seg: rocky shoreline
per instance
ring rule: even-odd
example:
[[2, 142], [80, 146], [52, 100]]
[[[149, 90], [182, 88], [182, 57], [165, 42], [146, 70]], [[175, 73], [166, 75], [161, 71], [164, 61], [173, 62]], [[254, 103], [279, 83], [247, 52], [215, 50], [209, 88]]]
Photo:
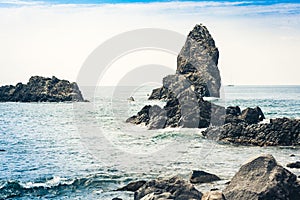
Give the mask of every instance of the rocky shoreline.
[[[134, 192], [134, 200], [162, 200], [166, 199], [183, 200], [191, 199], [196, 200], [275, 200], [298, 200], [300, 196], [300, 181], [297, 176], [279, 164], [272, 155], [261, 155], [252, 159], [241, 166], [239, 170], [227, 184], [224, 190], [220, 190], [217, 188], [213, 188], [209, 191], [203, 193], [196, 188], [197, 183], [198, 184], [222, 180], [215, 175], [204, 172], [193, 172], [189, 181], [185, 180], [179, 176], [175, 176], [170, 178], [160, 178], [148, 181], [141, 181], [133, 182], [121, 189], [121, 191], [127, 191]], [[122, 200], [119, 198], [115, 198], [112, 200]], [[198, 181], [195, 182], [195, 177]]]
[[0, 87], [0, 102], [81, 102], [85, 101], [78, 86], [75, 82], [72, 83], [66, 80], [61, 80], [55, 77], [49, 78], [38, 76], [32, 76], [29, 80], [27, 84], [18, 83], [16, 86], [8, 85]]

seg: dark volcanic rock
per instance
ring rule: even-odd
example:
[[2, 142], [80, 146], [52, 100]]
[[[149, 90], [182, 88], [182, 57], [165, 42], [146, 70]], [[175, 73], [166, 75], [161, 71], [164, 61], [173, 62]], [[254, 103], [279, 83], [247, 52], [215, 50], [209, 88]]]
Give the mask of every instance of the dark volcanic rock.
[[219, 177], [213, 174], [207, 173], [209, 172], [194, 170], [192, 173], [191, 177], [190, 178], [190, 182], [194, 184], [201, 183], [209, 183], [214, 181], [218, 181], [221, 180]]
[[240, 119], [250, 124], [255, 124], [264, 119], [265, 119], [265, 117], [262, 111], [259, 107], [254, 107], [256, 108], [248, 108], [242, 111], [241, 115], [239, 116], [239, 120]]
[[[217, 66], [218, 64], [219, 52], [212, 37], [205, 26], [200, 25], [196, 25], [192, 31], [190, 32], [184, 45], [182, 49], [177, 58], [177, 70], [175, 76], [180, 76], [188, 82], [188, 87], [190, 87], [194, 93], [200, 96], [205, 96], [220, 97], [219, 90], [221, 86], [221, 79], [219, 70]], [[164, 79], [163, 83], [163, 87], [155, 89], [153, 91], [148, 100], [157, 99], [169, 99], [174, 97], [174, 91], [170, 86]], [[170, 83], [174, 85], [174, 82]]]
[[0, 102], [53, 102], [76, 101], [84, 101], [84, 100], [78, 86], [75, 82], [71, 83], [66, 80], [60, 80], [53, 76], [52, 78], [46, 78], [38, 76], [32, 76], [27, 84], [18, 83], [16, 86], [4, 86], [0, 87]]
[[139, 199], [148, 200], [168, 199], [181, 200], [185, 200], [190, 199], [197, 200], [201, 200], [202, 194], [202, 193], [197, 190], [193, 185], [185, 181], [178, 177], [172, 177], [174, 178], [166, 179], [158, 179], [149, 181], [140, 188], [139, 190], [135, 192], [134, 196], [134, 200], [141, 200]]
[[287, 167], [292, 168], [300, 168], [300, 161], [298, 161], [296, 162], [287, 164]]
[[227, 200], [291, 200], [298, 200], [300, 196], [300, 186], [295, 175], [278, 164], [272, 155], [264, 155], [264, 156], [260, 156], [247, 163], [242, 166], [232, 179], [230, 183], [223, 192]]
[[217, 66], [218, 64], [219, 53], [214, 41], [205, 26], [200, 25], [196, 25], [189, 34], [185, 44], [178, 56], [177, 69], [176, 74], [167, 76], [163, 78], [163, 87], [154, 90], [149, 99], [162, 99], [166, 100], [166, 104], [163, 108], [152, 106], [146, 106], [136, 115], [129, 118], [126, 122], [137, 124], [145, 124], [151, 129], [159, 129], [169, 127], [200, 128], [205, 128], [211, 126], [220, 126], [226, 123], [238, 123], [242, 122], [251, 123], [256, 123], [260, 121], [264, 118], [263, 114], [259, 108], [249, 108], [241, 112], [240, 107], [228, 107], [226, 110], [224, 107], [216, 105], [203, 99], [204, 96], [210, 96], [219, 97], [220, 81], [220, 74]]
[[141, 181], [131, 182], [127, 185], [123, 187], [116, 190], [117, 191], [129, 191], [134, 192], [136, 191], [146, 183], [146, 181], [142, 180]]
[[277, 118], [275, 119], [271, 119], [269, 123], [257, 124], [237, 123], [232, 123], [226, 124], [222, 126], [216, 127], [209, 127], [207, 130], [203, 131], [203, 135], [207, 138], [224, 142], [226, 142], [247, 145], [270, 146], [279, 146], [277, 145], [285, 146], [300, 145], [300, 119]]

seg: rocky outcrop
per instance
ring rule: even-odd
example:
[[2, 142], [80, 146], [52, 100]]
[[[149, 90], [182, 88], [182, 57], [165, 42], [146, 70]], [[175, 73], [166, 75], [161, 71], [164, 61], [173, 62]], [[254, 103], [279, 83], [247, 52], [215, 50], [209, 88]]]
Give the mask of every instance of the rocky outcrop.
[[138, 190], [134, 193], [134, 200], [161, 200], [166, 199], [183, 200], [190, 199], [197, 200], [201, 200], [202, 196], [202, 193], [200, 192], [191, 184], [178, 177], [174, 177], [169, 179], [157, 179], [149, 181], [145, 184]]
[[[179, 82], [171, 82], [171, 86], [168, 80], [177, 79], [184, 79], [187, 87], [183, 89], [189, 89], [198, 96], [206, 96], [219, 97], [220, 95], [219, 90], [221, 86], [221, 81], [220, 74], [219, 70], [217, 66], [218, 64], [219, 52], [212, 37], [206, 27], [202, 25], [196, 25], [192, 31], [190, 32], [184, 45], [182, 49], [177, 58], [177, 70], [175, 75], [171, 75], [164, 78], [162, 87], [153, 90], [152, 94], [150, 95], [149, 100], [158, 99], [169, 99], [174, 97], [178, 97], [179, 93], [174, 91], [174, 83], [176, 86]], [[184, 90], [180, 91], [183, 92]]]
[[296, 176], [292, 173], [281, 166], [277, 164], [277, 163], [273, 156], [269, 155], [264, 155], [256, 158], [247, 163], [242, 166], [232, 179], [230, 183], [223, 192], [225, 196], [226, 200], [275, 200], [298, 200], [300, 196], [300, 186]]
[[177, 69], [176, 74], [166, 76], [163, 80], [163, 87], [154, 90], [149, 99], [166, 99], [166, 105], [162, 108], [156, 105], [152, 106], [148, 105], [142, 108], [142, 110], [135, 115], [127, 119], [126, 122], [136, 124], [143, 124], [149, 127], [149, 129], [160, 129], [168, 127], [201, 128], [205, 128], [211, 126], [219, 126], [225, 123], [236, 123], [243, 122], [252, 124], [260, 121], [265, 118], [259, 107], [246, 109], [241, 112], [240, 107], [228, 107], [226, 110], [224, 107], [216, 105], [203, 99], [204, 96], [210, 96], [219, 97], [220, 81], [220, 74], [217, 66], [218, 64], [219, 53], [214, 41], [205, 26], [200, 25], [196, 25], [193, 30], [189, 33], [185, 44], [178, 56]]
[[18, 83], [16, 86], [8, 85], [10, 86], [4, 86], [0, 87], [0, 102], [51, 102], [80, 101], [84, 101], [83, 97], [80, 90], [78, 86], [75, 82], [71, 83], [66, 80], [61, 80], [53, 76], [52, 78], [47, 78], [39, 76], [32, 76], [27, 84]]
[[290, 146], [294, 145], [296, 146], [300, 145], [300, 119], [278, 118], [275, 119], [271, 119], [270, 123], [254, 124], [248, 124], [244, 122], [240, 123], [232, 123], [226, 124], [222, 126], [216, 127], [209, 127], [207, 130], [203, 131], [203, 135], [207, 138], [224, 142], [228, 143], [233, 143], [245, 145], [271, 146], [279, 146], [277, 145], [286, 146]]
[[241, 109], [237, 106], [233, 107], [234, 106], [230, 106], [226, 108], [226, 111], [225, 124], [228, 123], [239, 123], [244, 122], [248, 124], [255, 124], [265, 119], [265, 117], [260, 107], [250, 108], [248, 108], [244, 109], [241, 113]]
[[253, 108], [247, 108], [241, 112], [239, 106], [225, 108], [204, 100], [201, 98], [198, 99], [187, 96], [182, 96], [179, 100], [176, 98], [171, 99], [167, 101], [166, 105], [162, 108], [156, 105], [153, 106], [149, 105], [145, 106], [135, 115], [127, 119], [126, 122], [136, 124], [142, 124], [147, 126], [151, 129], [160, 129], [168, 127], [200, 128], [205, 128], [210, 126], [219, 126], [223, 125], [227, 123], [241, 123], [250, 124], [259, 122], [264, 119], [264, 115], [259, 107]]
[[190, 182], [194, 184], [208, 183], [221, 180], [219, 177], [213, 174], [203, 171], [194, 170], [192, 173], [191, 177], [190, 178]]

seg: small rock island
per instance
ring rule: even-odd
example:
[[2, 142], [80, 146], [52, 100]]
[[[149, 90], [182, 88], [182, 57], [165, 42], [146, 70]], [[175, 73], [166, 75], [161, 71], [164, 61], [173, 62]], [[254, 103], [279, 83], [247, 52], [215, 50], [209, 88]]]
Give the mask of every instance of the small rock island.
[[72, 82], [72, 83], [66, 80], [61, 80], [53, 76], [52, 78], [48, 78], [40, 76], [32, 76], [29, 80], [27, 84], [19, 83], [15, 86], [11, 85], [8, 85], [0, 87], [0, 102], [81, 102], [85, 101], [79, 88], [76, 82]]
[[198, 128], [208, 128], [202, 132], [204, 137], [210, 139], [219, 141], [223, 143], [233, 143], [243, 145], [268, 146], [300, 146], [300, 119], [279, 118], [275, 119], [270, 119], [270, 123], [261, 123], [265, 117], [260, 107], [248, 108], [241, 110], [239, 106], [230, 106], [226, 108], [209, 101], [204, 100], [203, 97], [220, 97], [221, 80], [218, 65], [219, 52], [212, 37], [205, 26], [200, 24], [195, 26], [189, 34], [185, 43], [177, 58], [177, 70], [175, 75], [168, 75], [163, 80], [163, 87], [154, 89], [148, 100], [162, 100], [166, 101], [166, 105], [162, 108], [157, 105], [146, 105], [135, 115], [125, 121], [129, 123], [146, 125], [150, 129], [161, 129], [169, 127]]

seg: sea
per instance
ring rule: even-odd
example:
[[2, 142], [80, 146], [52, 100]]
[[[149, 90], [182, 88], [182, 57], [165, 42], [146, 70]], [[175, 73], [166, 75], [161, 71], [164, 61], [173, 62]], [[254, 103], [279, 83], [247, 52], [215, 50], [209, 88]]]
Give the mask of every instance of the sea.
[[[141, 180], [149, 180], [159, 177], [169, 177], [177, 175], [187, 180], [193, 170], [203, 170], [218, 175], [222, 180], [215, 183], [196, 185], [199, 190], [204, 192], [214, 188], [223, 189], [225, 185], [245, 162], [255, 156], [263, 154], [272, 154], [280, 164], [284, 166], [291, 162], [300, 161], [300, 147], [260, 147], [223, 144], [203, 138], [200, 129], [169, 128], [162, 130], [149, 130], [144, 126], [137, 126], [124, 122], [127, 118], [135, 114], [144, 106], [149, 104], [162, 106], [167, 102], [147, 100], [153, 88], [148, 85], [138, 87], [103, 87], [84, 89], [84, 95], [90, 102], [72, 103], [0, 103], [0, 199], [18, 199], [22, 200], [37, 199], [97, 199], [110, 200], [117, 197], [127, 200], [133, 199], [133, 192], [121, 192], [116, 190], [132, 181]], [[281, 117], [300, 118], [300, 86], [240, 86], [234, 85], [222, 87], [221, 98], [208, 98], [208, 100], [220, 105], [227, 106], [239, 105], [242, 109], [249, 107], [260, 106], [267, 119]], [[299, 176], [300, 169], [288, 169]], [[128, 100], [131, 95], [135, 101]]]

